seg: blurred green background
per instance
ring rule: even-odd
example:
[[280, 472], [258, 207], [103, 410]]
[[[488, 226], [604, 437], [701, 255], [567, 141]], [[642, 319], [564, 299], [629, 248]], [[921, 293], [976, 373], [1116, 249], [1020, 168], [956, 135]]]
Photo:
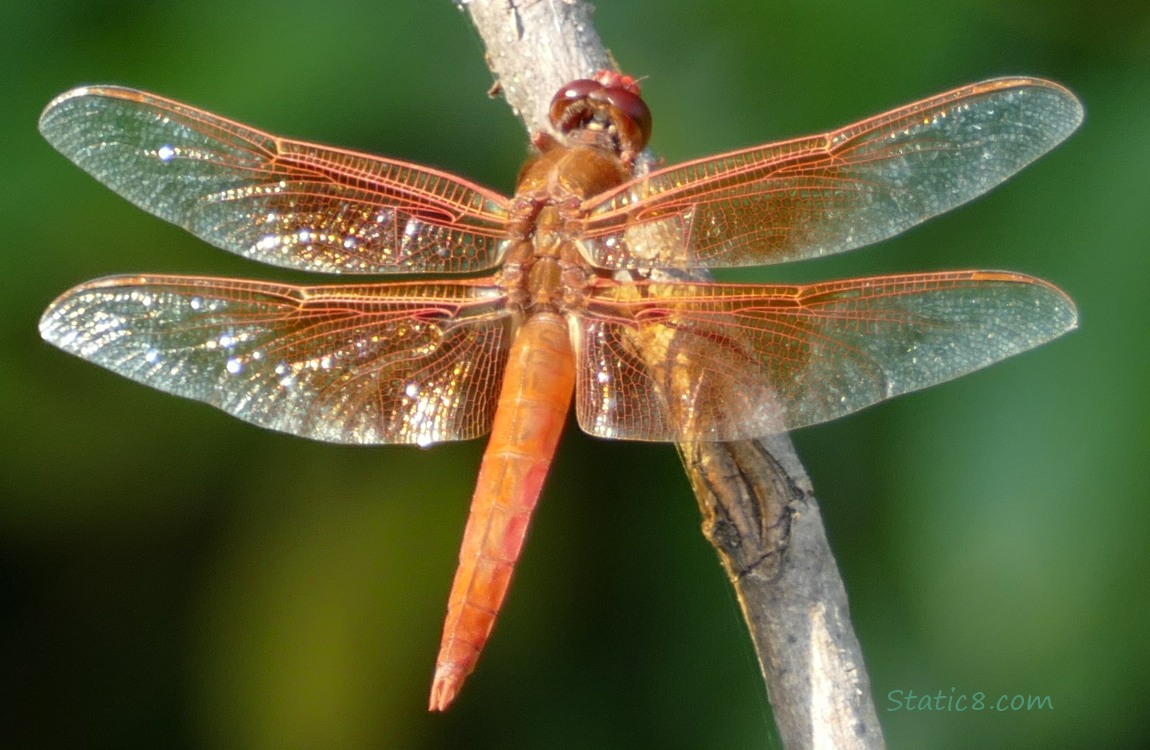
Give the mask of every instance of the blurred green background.
[[[105, 274], [144, 271], [298, 278], [230, 257], [133, 208], [54, 153], [34, 130], [39, 111], [52, 96], [80, 82], [113, 82], [154, 90], [278, 132], [432, 164], [509, 192], [527, 141], [503, 103], [485, 97], [490, 81], [475, 32], [447, 0], [284, 2], [9, 1], [0, 6], [0, 72], [6, 104], [0, 123], [0, 279], [0, 747], [470, 748], [603, 747], [736, 748], [777, 746], [750, 643], [672, 447], [595, 441], [569, 429], [496, 636], [457, 704], [445, 717], [425, 713], [432, 663], [482, 441], [427, 449], [334, 447], [262, 431], [206, 407], [151, 391], [52, 349], [38, 340], [35, 321], [49, 300], [73, 284]], [[793, 267], [755, 270], [759, 281], [966, 267], [1009, 268], [1062, 285], [1082, 307], [1082, 330], [987, 371], [794, 435], [818, 493], [847, 586], [887, 737], [895, 748], [1144, 747], [1146, 682], [1150, 672], [1147, 520], [1150, 512], [1150, 347], [1147, 282], [1150, 265], [1150, 12], [1144, 0], [945, 0], [600, 1], [596, 22], [624, 70], [641, 75], [656, 119], [654, 147], [670, 161], [826, 129], [973, 80], [1018, 72], [1056, 78], [1085, 99], [1087, 123], [1070, 141], [997, 192], [877, 248]], [[997, 713], [895, 711], [889, 691], [952, 694], [1051, 696], [1052, 710]]]

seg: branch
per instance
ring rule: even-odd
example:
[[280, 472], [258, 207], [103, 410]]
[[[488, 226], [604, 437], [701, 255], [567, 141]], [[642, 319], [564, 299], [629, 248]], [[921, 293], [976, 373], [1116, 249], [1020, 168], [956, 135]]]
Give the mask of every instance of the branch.
[[[827, 540], [811, 485], [787, 434], [747, 442], [680, 444], [678, 449], [703, 513], [703, 532], [718, 552], [736, 592], [753, 639], [782, 741], [787, 749], [822, 747], [873, 749], [885, 747], [859, 645], [852, 628], [846, 594]], [[615, 65], [592, 27], [590, 6], [580, 0], [456, 0], [470, 15], [487, 48], [486, 60], [495, 77], [497, 87], [531, 134], [547, 129], [547, 109], [552, 95], [563, 83]]]

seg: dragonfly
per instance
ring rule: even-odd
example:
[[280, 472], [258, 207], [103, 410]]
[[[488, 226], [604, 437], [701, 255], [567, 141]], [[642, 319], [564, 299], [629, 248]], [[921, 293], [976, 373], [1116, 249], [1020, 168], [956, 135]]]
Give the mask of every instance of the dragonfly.
[[967, 85], [831, 131], [652, 169], [641, 166], [653, 121], [635, 78], [603, 71], [563, 86], [550, 104], [552, 133], [539, 133], [512, 197], [427, 166], [279, 137], [161, 96], [116, 86], [79, 87], [52, 100], [40, 118], [40, 131], [58, 151], [135, 205], [225, 250], [268, 264], [306, 271], [348, 275], [421, 274], [430, 278], [304, 285], [204, 276], [120, 275], [80, 284], [50, 303], [39, 324], [43, 338], [63, 350], [154, 388], [209, 404], [258, 426], [331, 443], [427, 445], [489, 436], [466, 526], [431, 689], [430, 709], [446, 710], [475, 666], [502, 604], [572, 402], [579, 428], [597, 438], [650, 441], [730, 441], [751, 439], [831, 420], [891, 397], [955, 378], [1058, 337], [1078, 324], [1075, 303], [1055, 285], [1020, 273], [984, 270], [924, 272], [795, 285], [719, 283], [696, 280], [699, 269], [762, 265], [826, 256], [881, 241], [985, 193], [1064, 140], [1083, 120], [1080, 101], [1059, 84], [1035, 78], [1003, 78]]

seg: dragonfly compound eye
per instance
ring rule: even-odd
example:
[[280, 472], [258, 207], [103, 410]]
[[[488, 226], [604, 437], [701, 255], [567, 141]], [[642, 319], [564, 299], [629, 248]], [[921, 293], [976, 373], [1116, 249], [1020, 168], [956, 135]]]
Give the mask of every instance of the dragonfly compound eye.
[[550, 118], [554, 127], [565, 135], [582, 128], [597, 128], [602, 131], [609, 126], [614, 129], [614, 137], [621, 152], [633, 156], [645, 147], [650, 137], [652, 124], [651, 112], [639, 94], [638, 86], [631, 78], [622, 76], [605, 77], [600, 73], [596, 80], [580, 79], [566, 84], [553, 98], [550, 109]]

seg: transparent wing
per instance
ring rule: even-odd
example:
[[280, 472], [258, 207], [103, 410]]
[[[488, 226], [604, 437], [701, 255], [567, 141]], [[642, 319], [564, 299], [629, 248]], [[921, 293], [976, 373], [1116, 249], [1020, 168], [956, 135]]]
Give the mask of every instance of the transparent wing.
[[67, 92], [50, 103], [40, 119], [40, 131], [54, 147], [94, 177], [141, 208], [182, 227], [218, 247], [261, 262], [310, 271], [332, 273], [465, 272], [491, 268], [501, 260], [507, 217], [507, 199], [455, 176], [413, 164], [279, 138], [184, 104], [128, 88], [88, 87]]
[[412, 443], [420, 445], [478, 437], [489, 431], [512, 333], [512, 321], [498, 289], [482, 281], [434, 284], [386, 284], [301, 287], [241, 280], [167, 276], [124, 276], [99, 280], [76, 287], [55, 300], [40, 320], [41, 336], [61, 349], [160, 390], [211, 404], [246, 421], [275, 430], [340, 444]]
[[659, 170], [585, 203], [584, 248], [592, 263], [607, 268], [650, 267], [718, 267], [771, 264], [842, 252], [888, 238], [990, 190], [1065, 139], [1081, 122], [1084, 110], [1072, 93], [1054, 83], [1029, 78], [1010, 78], [966, 86], [825, 134], [732, 152]]
[[1076, 309], [1063, 292], [1041, 280], [1011, 273], [972, 271], [852, 279], [805, 286], [770, 286], [660, 283], [610, 286], [594, 291], [580, 320], [576, 406], [580, 427], [590, 434], [607, 438], [668, 441], [695, 440], [726, 441], [759, 437], [837, 418], [882, 400], [949, 380], [1050, 340], [1076, 327]]

